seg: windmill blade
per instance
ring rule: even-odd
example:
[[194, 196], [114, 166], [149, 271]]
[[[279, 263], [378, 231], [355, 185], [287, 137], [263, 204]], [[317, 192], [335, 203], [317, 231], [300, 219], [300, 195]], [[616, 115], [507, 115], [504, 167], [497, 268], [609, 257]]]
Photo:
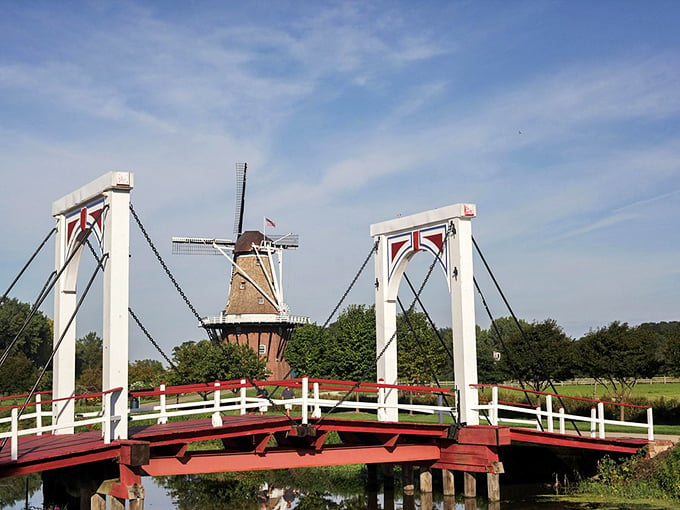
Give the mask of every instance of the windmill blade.
[[243, 232], [243, 218], [245, 206], [246, 177], [247, 169], [247, 163], [236, 163], [236, 206], [234, 228], [234, 232], [237, 237]]
[[187, 255], [219, 255], [223, 254], [215, 247], [218, 246], [227, 249], [233, 249], [235, 242], [231, 240], [207, 238], [189, 237], [172, 237], [172, 254]]
[[290, 249], [291, 248], [299, 248], [299, 235], [297, 234], [288, 233], [283, 235], [268, 235], [267, 238], [271, 241], [272, 245], [278, 248]]

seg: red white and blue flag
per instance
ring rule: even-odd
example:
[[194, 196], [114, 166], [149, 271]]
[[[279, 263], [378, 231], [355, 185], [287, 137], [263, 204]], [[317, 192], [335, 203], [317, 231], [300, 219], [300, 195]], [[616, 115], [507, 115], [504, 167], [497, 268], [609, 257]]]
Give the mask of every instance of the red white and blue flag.
[[276, 226], [275, 222], [270, 219], [266, 217], [265, 218], [265, 225], [271, 227], [276, 227]]

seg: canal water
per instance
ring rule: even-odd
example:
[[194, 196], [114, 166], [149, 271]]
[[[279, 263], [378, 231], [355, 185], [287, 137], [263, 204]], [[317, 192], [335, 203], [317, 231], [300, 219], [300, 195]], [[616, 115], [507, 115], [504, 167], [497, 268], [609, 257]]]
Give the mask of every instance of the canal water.
[[[572, 510], [588, 508], [613, 509], [619, 506], [571, 504], [546, 500], [545, 496], [551, 493], [544, 485], [502, 485], [502, 502], [494, 504], [486, 502], [484, 498], [466, 499], [461, 496], [442, 498], [440, 489], [432, 495], [403, 495], [400, 487], [393, 492], [369, 493], [356, 487], [330, 488], [326, 491], [303, 489], [298, 487], [269, 485], [264, 478], [260, 478], [260, 485], [256, 487], [257, 477], [250, 477], [246, 483], [212, 479], [199, 476], [144, 479], [146, 495], [144, 509], [213, 510], [284, 510], [288, 509], [309, 510], [530, 510]], [[24, 497], [0, 508], [7, 510], [42, 509], [42, 494], [39, 487], [34, 487], [28, 499], [28, 507]], [[5, 481], [0, 480], [0, 492]]]

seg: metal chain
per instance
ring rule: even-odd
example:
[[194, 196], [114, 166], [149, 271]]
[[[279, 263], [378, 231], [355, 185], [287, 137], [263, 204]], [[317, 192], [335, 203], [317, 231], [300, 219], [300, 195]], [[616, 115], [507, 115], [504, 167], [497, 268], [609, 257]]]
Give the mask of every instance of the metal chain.
[[204, 322], [184, 292], [164, 261], [151, 239], [134, 209], [133, 205], [130, 202], [130, 210], [139, 228], [160, 264], [182, 298], [203, 328]]
[[359, 270], [354, 277], [352, 281], [327, 319], [323, 325], [321, 329], [325, 329], [328, 325], [337, 311], [340, 307], [362, 273], [371, 257], [376, 250], [377, 250], [378, 242], [376, 241], [365, 259]]
[[[443, 252], [445, 243], [443, 243], [429, 268], [427, 273], [412, 302], [408, 310], [413, 310], [413, 309], [432, 273], [435, 266]], [[361, 382], [357, 381], [343, 396], [326, 414], [327, 417], [330, 414], [341, 404], [346, 401], [349, 396], [360, 386]], [[382, 357], [390, 345], [395, 339], [397, 335], [397, 331], [395, 330], [380, 352], [376, 357], [376, 364]], [[453, 230], [453, 225], [452, 223], [447, 232], [447, 238]], [[366, 378], [369, 375], [367, 370], [359, 380]], [[377, 240], [369, 256], [377, 249]], [[323, 421], [324, 417], [322, 417], [315, 423], [318, 425]], [[364, 266], [366, 265], [367, 261], [365, 261]]]
[[150, 334], [130, 307], [127, 308], [131, 316], [145, 335], [147, 338], [167, 362], [171, 368], [175, 369], [177, 368], [155, 340], [154, 340]]

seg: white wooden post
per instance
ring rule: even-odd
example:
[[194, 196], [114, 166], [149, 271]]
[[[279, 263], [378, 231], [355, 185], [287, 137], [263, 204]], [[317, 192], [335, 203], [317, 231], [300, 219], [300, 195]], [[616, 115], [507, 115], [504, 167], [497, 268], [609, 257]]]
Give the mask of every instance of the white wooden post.
[[321, 418], [321, 409], [319, 401], [320, 401], [319, 383], [314, 381], [313, 386], [314, 409], [312, 416], [314, 418]]
[[18, 429], [19, 431], [18, 422], [18, 408], [14, 407], [11, 411], [11, 460], [14, 461], [18, 459]]
[[600, 440], [605, 438], [605, 424], [604, 405], [602, 402], [598, 402], [597, 407], [598, 414], [599, 436]]
[[159, 396], [160, 404], [160, 412], [159, 417], [157, 421], [158, 424], [166, 424], [167, 420], [166, 393], [165, 394], [166, 387], [165, 383], [162, 383], [159, 388], [160, 392], [160, 398]]
[[651, 407], [647, 409], [647, 418], [648, 436], [648, 440], [653, 442], [654, 438], [654, 429], [653, 414], [653, 410]]
[[[386, 421], [388, 418], [388, 412], [385, 407], [386, 402], [385, 401], [385, 390], [383, 387], [379, 387], [377, 393], [377, 398], [378, 408], [377, 412], [379, 421]], [[383, 385], [384, 379], [380, 378], [378, 382]], [[395, 421], [394, 419], [389, 421]]]
[[492, 393], [491, 406], [490, 413], [491, 425], [498, 426], [499, 424], [499, 419], [498, 414], [499, 416], [498, 403], [498, 387], [493, 385], [492, 389]]
[[559, 425], [561, 435], [566, 433], [565, 428], [565, 411], [564, 407], [560, 407], [559, 410]]
[[592, 438], [597, 437], [597, 414], [596, 407], [591, 407], [590, 426], [590, 432]]
[[552, 395], [546, 395], [546, 415], [548, 422], [548, 432], [554, 432], [553, 416], [552, 399]]
[[308, 424], [308, 405], [309, 401], [308, 390], [309, 379], [306, 376], [302, 378], [301, 396], [302, 398], [302, 424], [304, 425]]
[[222, 418], [220, 414], [221, 394], [220, 388], [221, 384], [220, 381], [215, 381], [214, 386], [215, 386], [214, 395], [214, 411], [212, 415], [212, 426], [217, 427], [222, 426]]
[[245, 415], [247, 412], [247, 406], [246, 408], [247, 400], [247, 393], [246, 380], [241, 378], [240, 383], [241, 386], [240, 391], [240, 415]]
[[111, 441], [111, 416], [112, 412], [111, 405], [111, 394], [107, 392], [102, 395], [103, 413], [103, 424], [102, 429], [103, 439], [105, 444], [109, 444]]
[[37, 435], [43, 435], [42, 428], [42, 415], [41, 394], [37, 393], [35, 397], [36, 403], [35, 409], [36, 411], [36, 427], [38, 431]]

